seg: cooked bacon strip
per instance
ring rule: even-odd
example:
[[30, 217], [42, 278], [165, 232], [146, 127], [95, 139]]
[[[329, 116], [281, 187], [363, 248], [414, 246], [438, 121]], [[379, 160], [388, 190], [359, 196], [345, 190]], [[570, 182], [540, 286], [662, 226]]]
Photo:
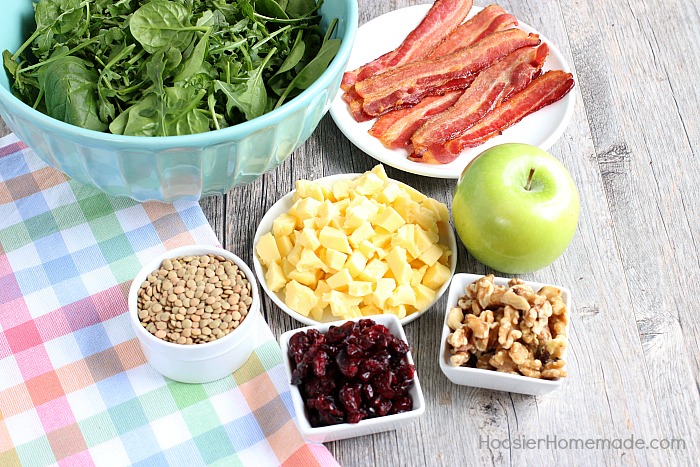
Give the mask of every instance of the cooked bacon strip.
[[[379, 117], [370, 131], [371, 134], [381, 140], [386, 147], [394, 149], [408, 145], [413, 132], [419, 128], [429, 117], [436, 114], [452, 105], [461, 93], [457, 94], [448, 91], [444, 98], [440, 96], [428, 96], [411, 108], [391, 111]], [[517, 24], [517, 20], [512, 15], [506, 14], [499, 5], [489, 5], [472, 18], [458, 27], [428, 56], [434, 58], [451, 53], [460, 48], [470, 46], [490, 34]], [[350, 107], [353, 115], [357, 121], [366, 121], [374, 118], [362, 111], [362, 99], [352, 87], [344, 96]], [[472, 78], [469, 78], [459, 89], [468, 86]]]
[[459, 26], [436, 47], [426, 58], [435, 58], [450, 54], [462, 48], [473, 44], [485, 37], [499, 30], [506, 29], [509, 27], [517, 25], [517, 19], [513, 16], [506, 13], [499, 5], [489, 5], [473, 17]]
[[433, 148], [428, 152], [424, 153], [420, 161], [428, 161], [433, 160], [444, 163], [454, 160], [464, 148], [478, 146], [491, 138], [500, 134], [504, 130], [517, 123], [528, 115], [563, 98], [575, 86], [572, 74], [560, 70], [548, 71], [531, 82], [527, 87], [515, 94], [511, 98], [489, 113], [480, 121], [459, 137], [449, 141], [442, 146], [440, 150], [433, 152]]
[[549, 48], [545, 43], [537, 47], [518, 49], [479, 74], [471, 85], [451, 108], [427, 120], [411, 137], [413, 148], [414, 157], [419, 157], [425, 152], [437, 145], [441, 146], [444, 142], [457, 138], [475, 124], [486, 114], [495, 108], [512, 95], [525, 88], [539, 73], [549, 52]]
[[380, 117], [369, 131], [371, 135], [376, 137], [387, 147], [392, 149], [405, 147], [413, 134], [422, 124], [432, 116], [440, 113], [452, 106], [462, 94], [462, 90], [455, 90], [442, 95], [428, 96], [412, 107], [393, 111]]
[[519, 48], [539, 45], [540, 41], [539, 36], [516, 29], [509, 29], [492, 34], [471, 46], [449, 55], [435, 59], [421, 60], [392, 69], [373, 77], [356, 83], [355, 90], [364, 99], [363, 109], [368, 115], [378, 116], [390, 110], [414, 105], [427, 95], [435, 93], [456, 80], [466, 83], [465, 78], [473, 77], [483, 69]]
[[406, 38], [398, 48], [355, 70], [345, 73], [342, 82], [341, 89], [347, 90], [358, 81], [366, 79], [387, 69], [424, 58], [431, 51], [466, 18], [473, 5], [473, 0], [436, 0], [421, 22]]

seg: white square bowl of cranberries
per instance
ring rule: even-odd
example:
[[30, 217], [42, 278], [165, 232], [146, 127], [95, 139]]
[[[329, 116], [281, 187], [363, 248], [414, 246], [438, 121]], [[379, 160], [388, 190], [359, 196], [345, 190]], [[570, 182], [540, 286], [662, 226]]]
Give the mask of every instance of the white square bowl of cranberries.
[[287, 377], [290, 382], [290, 391], [299, 429], [306, 441], [325, 442], [367, 435], [396, 429], [421, 416], [425, 410], [425, 401], [405, 334], [398, 318], [394, 315], [377, 315], [310, 326], [289, 331], [280, 336], [280, 344], [284, 358]]

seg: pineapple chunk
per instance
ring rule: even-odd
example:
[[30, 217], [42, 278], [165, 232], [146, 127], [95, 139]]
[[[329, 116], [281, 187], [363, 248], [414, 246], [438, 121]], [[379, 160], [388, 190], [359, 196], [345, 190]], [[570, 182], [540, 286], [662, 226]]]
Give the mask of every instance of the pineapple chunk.
[[372, 294], [373, 290], [372, 289], [372, 283], [364, 281], [352, 281], [348, 287], [348, 294], [352, 296], [359, 297], [364, 297]]
[[286, 257], [293, 248], [293, 243], [290, 236], [285, 235], [281, 236], [275, 238], [279, 253], [282, 257]]
[[300, 258], [302, 252], [304, 248], [302, 244], [296, 243], [292, 249], [289, 253], [286, 258], [290, 263], [296, 267], [297, 264]]
[[318, 212], [318, 216], [315, 220], [315, 225], [317, 229], [321, 229], [325, 226], [330, 224], [333, 219], [339, 217], [341, 213], [337, 206], [329, 200], [325, 200], [320, 207]]
[[361, 242], [360, 243], [357, 247], [367, 258], [371, 258], [377, 250], [377, 247], [372, 243], [368, 240], [365, 240]]
[[398, 305], [400, 306], [393, 307], [389, 307], [386, 311], [386, 313], [391, 313], [396, 315], [399, 319], [404, 319], [407, 315], [407, 309], [406, 305]]
[[304, 220], [316, 217], [318, 213], [322, 203], [314, 198], [303, 198], [298, 201], [293, 205], [292, 209], [297, 220], [296, 226], [299, 227], [302, 225]]
[[389, 252], [386, 259], [390, 269], [397, 282], [402, 285], [405, 284], [410, 284], [412, 273], [412, 269], [410, 265], [407, 261], [406, 250], [399, 246], [394, 246]]
[[391, 242], [391, 246], [400, 246], [407, 250], [411, 257], [416, 257], [420, 255], [420, 253], [417, 249], [416, 244], [414, 240], [415, 236], [415, 224], [405, 224], [398, 229], [392, 236]]
[[316, 182], [304, 180], [296, 180], [296, 193], [302, 198], [307, 198], [309, 197], [315, 199], [320, 202], [323, 202], [325, 198], [321, 186]]
[[275, 237], [288, 236], [294, 231], [296, 223], [296, 218], [289, 214], [285, 213], [277, 217], [273, 222], [273, 226], [272, 233]]
[[268, 287], [272, 292], [277, 292], [283, 288], [286, 284], [287, 280], [281, 266], [276, 263], [272, 263], [265, 274], [265, 280]]
[[411, 284], [414, 288], [415, 287], [421, 283], [426, 271], [427, 271], [428, 267], [427, 265], [423, 265], [418, 268], [413, 267], [412, 272]]
[[413, 200], [420, 203], [427, 199], [427, 196], [414, 188], [407, 185], [402, 186], [404, 190], [411, 198]]
[[302, 271], [295, 269], [289, 273], [288, 278], [289, 280], [293, 280], [304, 285], [313, 289], [317, 286], [318, 278], [317, 274], [315, 270], [308, 270]]
[[437, 262], [430, 266], [427, 270], [421, 283], [434, 290], [437, 290], [441, 288], [444, 283], [450, 279], [451, 273], [450, 269], [438, 262]]
[[327, 284], [330, 288], [335, 290], [347, 288], [347, 286], [354, 280], [350, 273], [347, 269], [342, 269], [342, 270], [334, 274], [326, 279]]
[[314, 251], [308, 248], [303, 248], [299, 257], [299, 259], [295, 265], [296, 269], [300, 271], [314, 271], [318, 269], [324, 270], [328, 268], [315, 253]]
[[358, 196], [347, 206], [345, 213], [345, 221], [343, 225], [344, 229], [355, 229], [364, 223], [367, 222], [375, 216], [378, 211], [378, 207], [363, 196]]
[[305, 316], [308, 316], [310, 311], [316, 306], [319, 300], [312, 289], [294, 280], [288, 282], [285, 288], [285, 303], [293, 310]]
[[322, 246], [328, 249], [334, 249], [347, 254], [352, 254], [353, 251], [348, 243], [348, 239], [344, 232], [336, 228], [326, 226], [321, 229], [319, 237]]
[[376, 216], [373, 220], [373, 224], [377, 225], [383, 228], [389, 232], [393, 232], [406, 223], [404, 219], [395, 209], [391, 207], [387, 207], [386, 209]]
[[388, 181], [388, 177], [382, 164], [377, 165], [371, 169], [371, 172], [378, 176], [380, 178], [384, 181]]
[[369, 316], [382, 314], [382, 310], [372, 304], [369, 304], [362, 307], [360, 307], [360, 312], [361, 312], [363, 316]]
[[331, 189], [333, 193], [335, 198], [339, 201], [349, 197], [352, 190], [353, 182], [349, 180], [337, 180], [333, 185]]
[[274, 237], [272, 233], [268, 232], [259, 239], [256, 249], [257, 254], [262, 264], [269, 267], [270, 265], [281, 261], [281, 256]]
[[404, 192], [398, 183], [391, 181], [385, 183], [384, 187], [379, 192], [374, 195], [374, 197], [378, 202], [390, 205]]
[[287, 278], [289, 274], [296, 269], [294, 265], [286, 258], [282, 258], [282, 264], [281, 264], [283, 272]]
[[416, 254], [412, 255], [415, 257], [418, 257], [429, 248], [433, 244], [435, 243], [428, 232], [418, 225], [415, 225], [414, 230], [414, 236], [413, 241], [415, 248]]
[[413, 222], [416, 217], [420, 212], [420, 204], [410, 198], [406, 193], [402, 193], [394, 202], [392, 206], [401, 217], [407, 222]]
[[318, 305], [316, 306], [310, 310], [310, 314], [311, 318], [317, 321], [321, 322], [323, 321], [323, 317], [326, 307], [322, 307]]
[[427, 198], [420, 204], [424, 207], [428, 208], [433, 212], [435, 220], [438, 221], [449, 222], [450, 217], [448, 208], [445, 204], [436, 200], [431, 198]]
[[358, 305], [362, 302], [362, 298], [354, 297], [342, 292], [335, 290], [330, 290], [332, 291], [323, 294], [322, 300], [330, 305], [331, 312], [334, 316], [347, 317], [351, 317], [359, 313], [361, 317]]

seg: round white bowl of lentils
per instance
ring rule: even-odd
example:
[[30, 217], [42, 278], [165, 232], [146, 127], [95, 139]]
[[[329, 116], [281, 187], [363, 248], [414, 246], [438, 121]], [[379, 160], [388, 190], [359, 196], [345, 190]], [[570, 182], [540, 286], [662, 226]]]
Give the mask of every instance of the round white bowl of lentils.
[[188, 383], [204, 383], [223, 378], [241, 367], [253, 351], [260, 309], [260, 300], [254, 275], [247, 265], [237, 256], [221, 248], [192, 245], [167, 251], [155, 258], [143, 267], [135, 277], [130, 288], [128, 300], [130, 320], [146, 359], [156, 371], [173, 380]]

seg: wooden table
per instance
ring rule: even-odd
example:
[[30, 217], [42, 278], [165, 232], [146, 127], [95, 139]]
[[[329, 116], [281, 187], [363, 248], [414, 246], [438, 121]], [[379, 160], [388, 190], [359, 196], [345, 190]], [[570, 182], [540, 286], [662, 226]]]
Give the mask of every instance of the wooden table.
[[[700, 13], [692, 1], [633, 0], [626, 2], [542, 1], [522, 2], [509, 0], [500, 5], [556, 43], [577, 72], [575, 115], [565, 134], [550, 150], [570, 170], [581, 192], [581, 213], [578, 231], [568, 251], [550, 267], [522, 278], [568, 286], [573, 296], [569, 360], [570, 377], [559, 391], [541, 398], [455, 386], [442, 375], [437, 360], [445, 297], [427, 314], [406, 327], [426, 397], [427, 411], [417, 423], [395, 431], [327, 444], [342, 465], [506, 465], [697, 464], [700, 453], [700, 303], [691, 290], [700, 284], [700, 121], [698, 117], [700, 61]], [[314, 179], [325, 175], [369, 170], [377, 162], [353, 146], [326, 115], [311, 138], [278, 169], [226, 195], [204, 199], [200, 202], [223, 246], [251, 262], [253, 233], [264, 212], [300, 178]], [[606, 439], [683, 440], [686, 449], [554, 449], [555, 444], [575, 446], [573, 439]], [[389, 175], [449, 204], [455, 181], [419, 177], [388, 168]], [[421, 2], [405, 0], [386, 2], [360, 0], [360, 24], [396, 8]], [[265, 317], [276, 334], [301, 325], [264, 300]], [[491, 273], [460, 248], [457, 272]], [[523, 439], [541, 440], [539, 449], [509, 449], [505, 440]], [[0, 121], [0, 136], [10, 132]]]

